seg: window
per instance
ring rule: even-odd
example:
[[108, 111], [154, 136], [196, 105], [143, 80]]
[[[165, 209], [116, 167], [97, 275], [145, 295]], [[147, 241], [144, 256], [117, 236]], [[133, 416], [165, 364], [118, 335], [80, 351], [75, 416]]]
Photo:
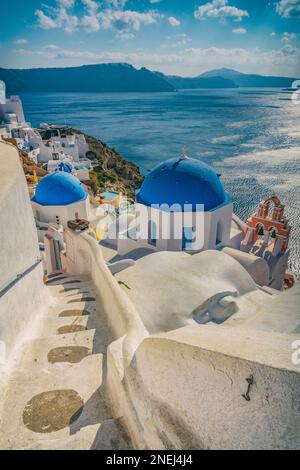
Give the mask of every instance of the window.
[[271, 227], [269, 230], [269, 237], [272, 239], [276, 239], [277, 235], [277, 231], [276, 227]]
[[192, 249], [192, 246], [191, 246], [194, 240], [193, 227], [185, 227], [183, 228], [182, 239], [182, 249], [184, 250], [188, 250]]
[[157, 244], [157, 234], [156, 225], [153, 221], [149, 221], [148, 228], [148, 243], [153, 246], [156, 246]]
[[223, 233], [223, 222], [221, 221], [219, 221], [217, 225], [216, 234], [216, 245], [220, 245], [218, 244], [222, 243]]
[[264, 239], [265, 235], [264, 225], [262, 224], [258, 224], [256, 227], [257, 237], [260, 239]]
[[59, 160], [59, 154], [57, 153], [53, 153], [52, 155], [52, 159], [55, 160]]

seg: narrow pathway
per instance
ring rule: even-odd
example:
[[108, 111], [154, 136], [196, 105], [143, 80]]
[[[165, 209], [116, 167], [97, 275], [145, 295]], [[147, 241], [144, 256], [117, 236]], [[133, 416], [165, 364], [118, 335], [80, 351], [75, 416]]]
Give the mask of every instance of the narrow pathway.
[[5, 395], [0, 427], [0, 449], [104, 449], [109, 450], [130, 449], [130, 442], [122, 424], [122, 418], [112, 419], [105, 391], [106, 367], [106, 350], [110, 340], [109, 328], [101, 314], [101, 305], [91, 281], [83, 277], [70, 277], [60, 274], [47, 280], [47, 286], [56, 300], [41, 321], [37, 337], [27, 342], [24, 346], [21, 359], [12, 372]]

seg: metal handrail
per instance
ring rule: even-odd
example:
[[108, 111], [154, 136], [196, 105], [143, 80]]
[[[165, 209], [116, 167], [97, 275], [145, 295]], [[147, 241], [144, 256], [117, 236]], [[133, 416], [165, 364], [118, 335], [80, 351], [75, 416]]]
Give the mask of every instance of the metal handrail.
[[13, 287], [23, 278], [28, 274], [34, 270], [42, 261], [41, 257], [40, 259], [39, 257], [36, 262], [28, 268], [21, 273], [16, 275], [14, 279], [7, 284], [4, 288], [0, 290], [0, 298], [1, 298]]

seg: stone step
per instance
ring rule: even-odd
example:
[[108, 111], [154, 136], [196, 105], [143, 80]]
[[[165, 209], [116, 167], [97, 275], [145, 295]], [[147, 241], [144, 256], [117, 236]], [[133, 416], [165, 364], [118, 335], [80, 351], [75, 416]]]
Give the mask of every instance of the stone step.
[[[34, 339], [25, 344], [24, 352], [20, 360], [19, 365], [20, 368], [32, 367], [36, 364], [43, 364], [43, 366], [47, 366], [49, 362], [56, 363], [55, 354], [51, 352], [58, 348], [80, 347], [87, 348], [87, 354], [91, 354], [93, 351], [93, 343], [96, 330], [94, 329], [89, 330], [59, 335], [57, 334], [41, 338]], [[76, 353], [74, 358], [70, 353], [70, 361], [78, 361], [78, 354]], [[59, 359], [58, 355], [57, 362]]]
[[73, 302], [65, 301], [65, 299], [60, 299], [49, 308], [47, 313], [45, 317], [48, 318], [59, 318], [72, 317], [85, 316], [87, 315], [91, 317], [96, 316], [97, 308], [96, 302], [94, 301], [86, 302], [88, 301], [79, 301]]
[[48, 337], [54, 335], [58, 335], [69, 333], [74, 333], [80, 331], [84, 331], [92, 328], [92, 325], [88, 325], [89, 321], [89, 315], [84, 316], [64, 317], [45, 317], [42, 324], [39, 329], [38, 334], [39, 337], [42, 338]]
[[64, 275], [46, 280], [46, 285], [50, 287], [53, 286], [58, 285], [62, 285], [69, 286], [67, 285], [86, 283], [90, 282], [89, 278], [85, 276], [69, 276]]

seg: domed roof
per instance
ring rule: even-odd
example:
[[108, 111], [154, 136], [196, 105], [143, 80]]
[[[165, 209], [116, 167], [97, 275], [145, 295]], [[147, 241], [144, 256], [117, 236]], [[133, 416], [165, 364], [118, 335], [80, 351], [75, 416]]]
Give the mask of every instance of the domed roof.
[[183, 210], [184, 204], [190, 204], [194, 207], [191, 209], [195, 212], [197, 204], [203, 204], [205, 212], [215, 209], [222, 204], [231, 202], [230, 198], [226, 193], [217, 173], [213, 168], [198, 160], [187, 158], [170, 159], [158, 165], [148, 174], [136, 196], [137, 202], [148, 206], [166, 204], [170, 206], [175, 204], [179, 204]]
[[59, 171], [54, 173], [49, 174], [42, 178], [36, 187], [35, 196], [32, 200], [40, 205], [51, 206], [60, 206], [67, 205], [86, 199], [87, 194], [79, 180], [71, 174]]
[[72, 173], [72, 169], [70, 165], [71, 164], [66, 163], [62, 161], [63, 162], [60, 162], [57, 166], [58, 171], [63, 171], [67, 173]]

